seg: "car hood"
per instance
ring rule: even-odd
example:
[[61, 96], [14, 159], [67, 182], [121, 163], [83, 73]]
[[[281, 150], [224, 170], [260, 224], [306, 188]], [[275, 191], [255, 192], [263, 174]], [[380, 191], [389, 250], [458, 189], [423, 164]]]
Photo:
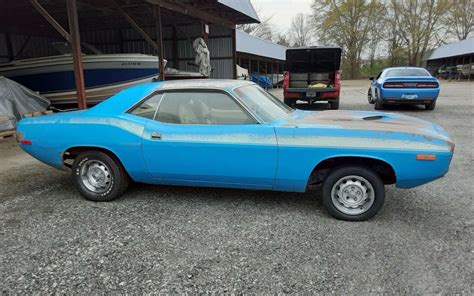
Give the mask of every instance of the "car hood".
[[308, 111], [296, 110], [290, 114], [278, 123], [282, 126], [289, 126], [301, 128], [343, 129], [346, 130], [371, 131], [393, 133], [400, 132], [414, 135], [418, 135], [452, 142], [446, 132], [439, 126], [430, 122], [407, 116], [397, 114], [381, 112], [356, 111], [331, 110], [318, 112], [312, 111]]

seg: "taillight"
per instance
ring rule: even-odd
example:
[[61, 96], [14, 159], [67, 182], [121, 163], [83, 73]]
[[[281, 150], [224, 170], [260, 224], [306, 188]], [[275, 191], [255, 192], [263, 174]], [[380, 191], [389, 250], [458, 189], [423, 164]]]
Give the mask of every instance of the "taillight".
[[283, 75], [284, 75], [283, 83], [282, 87], [283, 85], [283, 89], [285, 89], [289, 88], [289, 74], [291, 74], [287, 71], [284, 71]]
[[404, 83], [400, 83], [386, 82], [388, 83], [384, 83], [383, 86], [385, 88], [403, 88], [405, 87]]
[[340, 85], [341, 79], [341, 70], [337, 70], [335, 73], [335, 83], [336, 85]]
[[16, 139], [18, 143], [25, 145], [32, 145], [32, 141], [30, 140], [24, 139], [24, 134], [20, 132], [17, 132], [16, 135]]
[[429, 82], [425, 83], [417, 83], [416, 87], [419, 88], [436, 88], [438, 87], [438, 83], [434, 83], [434, 82], [432, 83]]

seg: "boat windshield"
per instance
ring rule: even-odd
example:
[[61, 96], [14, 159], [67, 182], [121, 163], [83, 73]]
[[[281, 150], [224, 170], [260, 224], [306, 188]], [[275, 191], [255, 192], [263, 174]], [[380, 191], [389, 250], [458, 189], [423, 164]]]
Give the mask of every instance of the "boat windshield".
[[[67, 42], [52, 42], [51, 44], [54, 49], [61, 54], [65, 55], [69, 55], [72, 54], [72, 50], [70, 44]], [[102, 52], [93, 46], [89, 44], [83, 43], [81, 43], [81, 50], [83, 54], [90, 55], [95, 55], [102, 54]]]
[[293, 110], [277, 98], [264, 90], [260, 87], [256, 85], [247, 85], [249, 86], [244, 86], [234, 89], [235, 94], [241, 99], [244, 104], [265, 122], [269, 122], [283, 117], [292, 112]]

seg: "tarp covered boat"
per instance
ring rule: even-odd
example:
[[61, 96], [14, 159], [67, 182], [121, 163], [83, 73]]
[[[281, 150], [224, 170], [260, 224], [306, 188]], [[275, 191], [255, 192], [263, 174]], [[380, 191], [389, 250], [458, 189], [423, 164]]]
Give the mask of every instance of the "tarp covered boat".
[[0, 120], [0, 131], [15, 129], [17, 121], [23, 117], [23, 114], [27, 114], [44, 111], [49, 107], [50, 103], [47, 99], [25, 87], [7, 78], [0, 76], [0, 118], [6, 118], [6, 120]]

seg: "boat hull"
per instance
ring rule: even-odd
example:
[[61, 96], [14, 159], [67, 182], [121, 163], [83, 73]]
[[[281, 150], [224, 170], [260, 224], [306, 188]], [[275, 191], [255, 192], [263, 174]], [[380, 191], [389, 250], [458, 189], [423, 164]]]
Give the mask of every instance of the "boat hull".
[[[87, 100], [88, 104], [94, 104], [104, 100], [125, 88], [141, 83], [149, 82], [159, 74], [159, 65], [157, 56], [137, 54], [124, 54], [122, 55], [105, 55], [83, 56], [83, 66]], [[7, 77], [35, 91], [48, 98], [52, 104], [72, 104], [78, 102], [75, 87], [75, 80], [72, 56], [56, 56], [55, 57], [34, 59], [21, 61], [0, 67], [0, 75]]]

